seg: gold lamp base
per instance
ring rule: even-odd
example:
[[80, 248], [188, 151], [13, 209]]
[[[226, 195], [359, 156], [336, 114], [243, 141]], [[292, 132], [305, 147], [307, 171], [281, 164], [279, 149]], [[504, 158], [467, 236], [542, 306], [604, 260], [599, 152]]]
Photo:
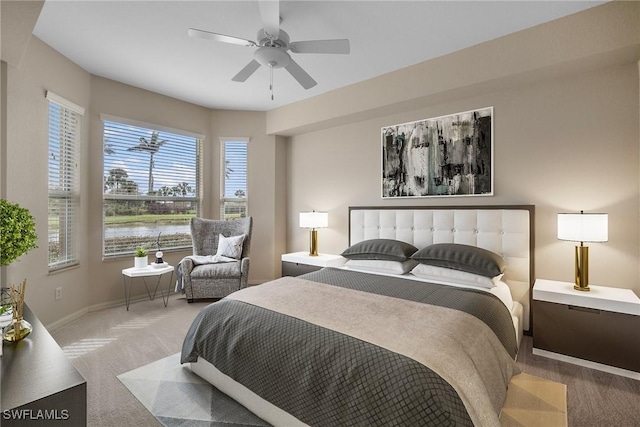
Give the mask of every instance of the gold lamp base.
[[575, 247], [575, 282], [574, 289], [581, 291], [590, 291], [589, 284], [589, 263], [588, 259], [589, 255], [589, 251], [587, 246], [583, 246], [581, 242], [581, 245]]
[[310, 249], [309, 256], [318, 256], [318, 231], [314, 229], [313, 228], [310, 232]]

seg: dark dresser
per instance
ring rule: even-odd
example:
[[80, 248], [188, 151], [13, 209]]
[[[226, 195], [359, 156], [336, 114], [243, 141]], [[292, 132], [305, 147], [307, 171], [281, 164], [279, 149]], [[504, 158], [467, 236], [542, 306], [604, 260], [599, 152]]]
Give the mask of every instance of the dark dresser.
[[87, 426], [87, 382], [75, 368], [50, 334], [25, 303], [24, 317], [33, 327], [32, 333], [24, 339], [16, 343], [3, 343], [1, 377], [1, 404], [0, 423], [3, 427], [18, 426], [50, 427], [63, 426]]

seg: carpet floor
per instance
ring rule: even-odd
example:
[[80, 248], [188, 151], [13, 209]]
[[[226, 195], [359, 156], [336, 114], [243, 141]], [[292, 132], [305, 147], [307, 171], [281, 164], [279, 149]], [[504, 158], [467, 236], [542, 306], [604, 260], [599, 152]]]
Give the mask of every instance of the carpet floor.
[[[172, 295], [165, 309], [161, 300], [132, 302], [129, 312], [122, 306], [91, 312], [51, 332], [72, 362], [87, 381], [88, 405], [88, 427], [111, 427], [115, 426], [140, 427], [163, 426], [139, 400], [132, 396], [125, 385], [117, 377], [138, 368], [175, 354], [181, 350], [182, 341], [194, 317], [208, 302], [187, 303], [180, 295]], [[532, 354], [532, 337], [524, 336], [518, 358], [518, 365], [523, 372], [567, 385], [568, 426], [573, 427], [597, 427], [604, 426], [635, 427], [640, 426], [640, 381], [614, 375], [550, 359]]]

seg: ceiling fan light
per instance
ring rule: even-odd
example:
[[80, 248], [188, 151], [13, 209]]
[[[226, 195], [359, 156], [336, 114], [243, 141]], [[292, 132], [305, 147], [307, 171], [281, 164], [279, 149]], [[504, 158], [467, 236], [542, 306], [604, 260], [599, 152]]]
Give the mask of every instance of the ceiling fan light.
[[291, 62], [291, 58], [288, 53], [284, 50], [280, 48], [270, 47], [261, 47], [255, 51], [254, 55], [254, 59], [262, 65], [273, 68], [282, 68], [287, 66]]

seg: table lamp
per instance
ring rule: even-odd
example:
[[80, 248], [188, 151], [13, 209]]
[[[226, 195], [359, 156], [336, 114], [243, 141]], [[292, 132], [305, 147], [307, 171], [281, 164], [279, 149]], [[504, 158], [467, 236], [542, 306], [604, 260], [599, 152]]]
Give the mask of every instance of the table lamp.
[[575, 282], [574, 289], [581, 291], [589, 291], [589, 272], [588, 247], [584, 246], [584, 242], [604, 242], [608, 241], [608, 214], [604, 213], [592, 213], [586, 214], [581, 210], [579, 214], [571, 213], [562, 213], [558, 214], [557, 239], [562, 240], [580, 242], [580, 246], [575, 246]]
[[300, 228], [307, 228], [311, 229], [310, 234], [310, 249], [309, 256], [318, 256], [318, 239], [317, 228], [324, 228], [328, 227], [328, 212], [319, 212], [314, 211], [310, 212], [300, 212], [299, 217]]

